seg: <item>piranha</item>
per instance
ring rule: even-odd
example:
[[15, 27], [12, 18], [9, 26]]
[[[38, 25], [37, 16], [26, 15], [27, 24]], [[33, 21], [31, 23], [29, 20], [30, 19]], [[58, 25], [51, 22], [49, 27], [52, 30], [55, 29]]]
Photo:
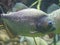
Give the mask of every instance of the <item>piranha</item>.
[[49, 13], [48, 17], [52, 18], [50, 19], [54, 21], [54, 24], [56, 28], [56, 31], [55, 32], [60, 34], [60, 9], [58, 9], [54, 11], [50, 13]]
[[47, 15], [49, 15], [44, 12], [40, 10], [32, 8], [26, 8], [28, 9], [24, 9], [19, 11], [6, 14], [1, 14], [2, 19], [4, 22], [4, 23], [13, 34], [18, 35], [28, 35], [34, 33], [34, 34], [45, 33], [50, 32], [55, 30], [54, 23]]

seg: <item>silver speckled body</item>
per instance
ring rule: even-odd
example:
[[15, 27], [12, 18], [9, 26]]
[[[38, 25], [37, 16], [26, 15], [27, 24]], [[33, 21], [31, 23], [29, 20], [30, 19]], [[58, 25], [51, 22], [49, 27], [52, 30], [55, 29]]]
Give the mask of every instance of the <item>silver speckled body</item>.
[[38, 36], [37, 34], [38, 34], [40, 33], [35, 34], [36, 31], [41, 33], [45, 33], [49, 31], [50, 29], [53, 30], [51, 28], [52, 26], [49, 27], [48, 24], [51, 20], [47, 17], [47, 14], [40, 10], [35, 9], [31, 8], [32, 9], [29, 8], [27, 9], [25, 9], [17, 12], [13, 12], [8, 14], [3, 14], [2, 16], [3, 20], [12, 33], [16, 35], [30, 35], [31, 33], [35, 33], [34, 34]]

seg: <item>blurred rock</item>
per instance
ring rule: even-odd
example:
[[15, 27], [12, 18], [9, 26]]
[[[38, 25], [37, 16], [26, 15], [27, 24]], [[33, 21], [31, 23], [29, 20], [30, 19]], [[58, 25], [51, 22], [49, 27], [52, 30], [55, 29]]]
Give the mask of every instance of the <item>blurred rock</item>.
[[0, 30], [0, 40], [5, 41], [6, 43], [6, 41], [10, 40], [10, 38], [5, 30]]
[[13, 12], [17, 11], [28, 8], [27, 6], [22, 3], [16, 3], [14, 7], [12, 9]]
[[52, 4], [52, 5], [48, 7], [47, 12], [48, 13], [50, 13], [60, 8], [58, 5], [54, 4]]
[[[59, 40], [56, 44], [56, 45], [60, 45], [60, 41]], [[55, 43], [51, 44], [54, 45], [54, 44]]]

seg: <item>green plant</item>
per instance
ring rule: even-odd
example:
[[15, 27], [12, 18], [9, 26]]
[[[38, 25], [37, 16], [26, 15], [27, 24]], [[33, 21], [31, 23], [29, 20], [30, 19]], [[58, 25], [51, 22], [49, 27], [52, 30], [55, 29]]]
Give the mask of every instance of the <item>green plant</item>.
[[[41, 10], [40, 9], [41, 0], [39, 0], [35, 1], [33, 4], [32, 3], [30, 7], [33, 7], [35, 4], [37, 8], [37, 9]], [[37, 4], [38, 5], [36, 5], [36, 4]]]

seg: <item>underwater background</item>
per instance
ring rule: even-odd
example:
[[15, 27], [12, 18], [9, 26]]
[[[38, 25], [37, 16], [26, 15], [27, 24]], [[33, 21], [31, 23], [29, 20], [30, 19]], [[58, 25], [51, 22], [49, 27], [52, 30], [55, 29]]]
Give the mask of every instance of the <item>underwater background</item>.
[[[60, 17], [59, 16], [60, 16], [60, 10], [59, 9], [60, 9], [60, 0], [0, 0], [0, 45], [60, 45], [60, 25], [59, 25], [60, 23], [59, 22], [60, 22]], [[10, 13], [16, 12], [20, 10], [27, 9], [27, 8], [33, 8], [44, 11], [46, 13], [50, 16], [51, 13], [51, 17], [50, 18], [52, 18], [53, 17], [53, 15], [56, 15], [57, 18], [57, 14], [59, 18], [58, 18], [59, 20], [57, 21], [58, 22], [56, 27], [58, 26], [59, 27], [59, 29], [56, 30], [57, 30], [50, 33], [42, 34], [41, 33], [39, 34], [38, 32], [37, 34], [30, 34], [30, 35], [28, 33], [24, 31], [24, 33], [22, 33], [18, 31], [15, 28], [20, 29], [20, 27], [16, 27], [17, 25], [19, 25], [19, 24], [14, 25], [15, 22], [11, 24], [9, 24], [10, 22], [7, 23], [9, 24], [10, 27], [11, 27], [11, 29], [10, 28], [9, 29], [5, 22], [2, 20], [1, 14], [9, 14]], [[25, 28], [28, 28], [30, 30], [31, 29], [31, 26], [27, 26], [27, 27], [24, 26], [23, 28], [23, 31]], [[16, 35], [16, 31], [17, 33], [21, 33], [21, 35]], [[13, 32], [10, 31], [11, 29], [14, 29]], [[32, 30], [35, 30], [33, 29], [34, 27], [32, 27]], [[15, 26], [15, 28], [12, 27]], [[6, 19], [5, 21], [7, 21]], [[15, 33], [13, 34], [13, 33]], [[23, 24], [24, 25], [24, 24]], [[13, 25], [13, 26], [12, 26]], [[22, 27], [22, 26], [21, 26]], [[24, 34], [24, 35], [23, 34]], [[26, 35], [25, 34], [26, 34]], [[16, 35], [16, 36], [15, 36]], [[25, 35], [25, 36], [24, 36]]]

